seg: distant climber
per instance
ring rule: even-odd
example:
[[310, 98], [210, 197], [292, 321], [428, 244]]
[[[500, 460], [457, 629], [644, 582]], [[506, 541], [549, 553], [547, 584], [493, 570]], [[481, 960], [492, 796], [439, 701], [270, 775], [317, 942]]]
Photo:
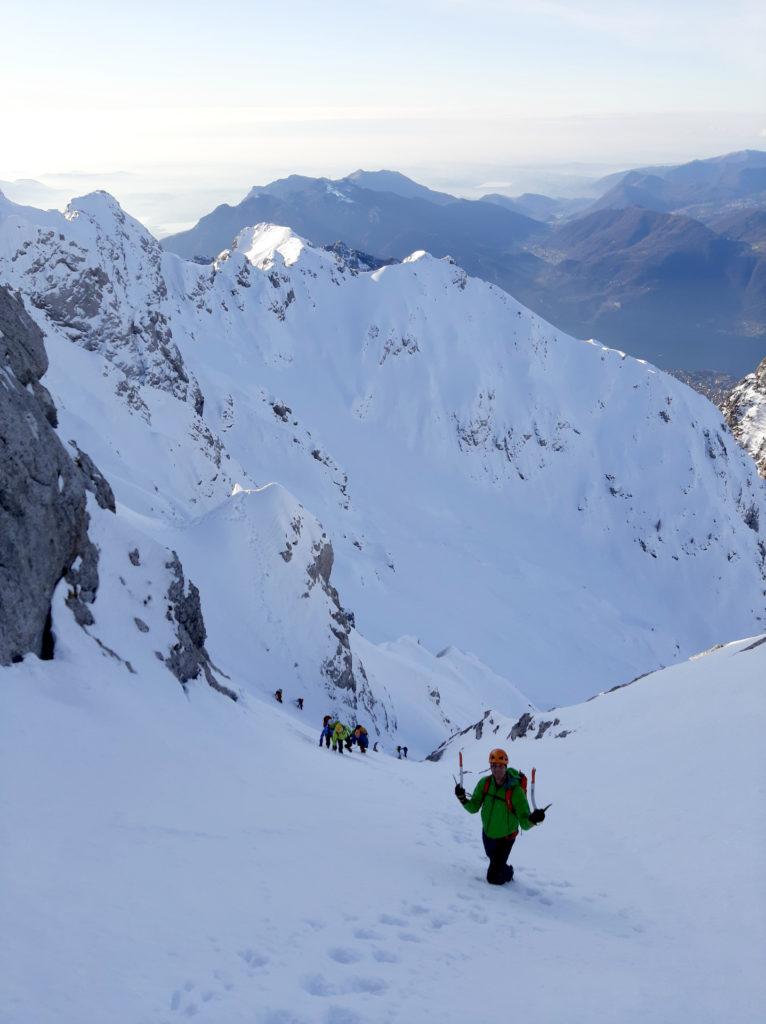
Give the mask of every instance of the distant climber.
[[400, 759], [402, 758], [402, 749], [400, 745], [397, 745], [396, 750], [397, 754], [397, 758]]
[[283, 692], [281, 688], [280, 688], [275, 691], [274, 696], [279, 703], [283, 703]]
[[319, 745], [321, 748], [324, 742], [328, 750], [330, 748], [332, 733], [333, 733], [334, 723], [331, 715], [325, 715], [323, 719], [323, 726], [320, 734]]
[[356, 742], [361, 753], [366, 753], [369, 743], [369, 737], [366, 728], [358, 724], [354, 729], [350, 738], [350, 743], [352, 746], [354, 742]]
[[304, 698], [301, 697], [296, 699], [293, 702], [299, 710], [303, 710], [304, 704]]
[[408, 747], [403, 745], [402, 749], [402, 753], [405, 760], [408, 756]]
[[500, 885], [513, 880], [513, 866], [506, 863], [520, 828], [525, 832], [545, 819], [545, 811], [541, 809], [530, 811], [525, 791], [526, 777], [519, 771], [509, 768], [508, 754], [498, 747], [489, 753], [491, 776], [478, 781], [470, 799], [461, 784], [455, 785], [455, 795], [467, 811], [472, 814], [481, 810], [483, 843], [486, 854], [490, 861], [486, 877], [489, 884]]
[[333, 726], [331, 737], [332, 749], [342, 754], [345, 743], [349, 750], [348, 739], [350, 735], [350, 730], [341, 721], [336, 721]]

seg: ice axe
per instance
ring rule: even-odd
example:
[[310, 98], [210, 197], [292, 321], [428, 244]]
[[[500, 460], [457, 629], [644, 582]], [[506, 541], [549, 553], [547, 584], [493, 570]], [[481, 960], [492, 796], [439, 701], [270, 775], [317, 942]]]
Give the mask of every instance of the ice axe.
[[[538, 810], [535, 800], [535, 792], [536, 770], [534, 766], [531, 771], [531, 780], [530, 797], [533, 810]], [[542, 808], [544, 814], [552, 804], [549, 804]]]

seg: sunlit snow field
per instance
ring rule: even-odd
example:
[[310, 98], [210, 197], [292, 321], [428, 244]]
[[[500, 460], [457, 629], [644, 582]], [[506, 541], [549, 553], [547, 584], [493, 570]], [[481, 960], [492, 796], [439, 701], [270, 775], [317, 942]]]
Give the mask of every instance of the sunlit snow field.
[[765, 993], [762, 966], [766, 888], [761, 857], [766, 831], [766, 789], [761, 751], [766, 718], [766, 643], [747, 651], [744, 641], [557, 714], [571, 735], [508, 743], [501, 732], [463, 741], [467, 769], [483, 770], [488, 749], [503, 740], [516, 767], [538, 767], [537, 802], [553, 802], [545, 823], [520, 837], [512, 854], [517, 880], [502, 889], [486, 885], [479, 818], [466, 815], [452, 794], [457, 747], [439, 763], [398, 760], [388, 754], [337, 754], [317, 746], [323, 708], [312, 698], [301, 712], [250, 698], [237, 706], [200, 684], [186, 695], [168, 674], [147, 680], [97, 656], [87, 673], [69, 662], [64, 637], [61, 661], [43, 664], [32, 658], [4, 673], [2, 695], [2, 870], [5, 961], [0, 1002], [4, 1024], [162, 1024], [192, 1017], [216, 1024], [378, 1024], [425, 1019], [458, 1024], [520, 1013], [528, 1023], [607, 1021], [747, 1024], [759, 1019]]

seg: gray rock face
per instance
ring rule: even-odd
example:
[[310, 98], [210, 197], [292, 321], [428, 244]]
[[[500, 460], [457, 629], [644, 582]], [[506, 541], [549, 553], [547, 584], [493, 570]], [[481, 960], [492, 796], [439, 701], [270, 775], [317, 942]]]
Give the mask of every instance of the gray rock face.
[[357, 693], [358, 685], [354, 670], [354, 661], [350, 644], [350, 623], [346, 614], [340, 603], [338, 592], [330, 582], [334, 554], [331, 542], [324, 540], [314, 545], [312, 553], [313, 559], [308, 566], [309, 588], [318, 582], [332, 604], [330, 630], [336, 641], [335, 649], [332, 655], [326, 658], [322, 665], [322, 673], [334, 686]]
[[734, 436], [753, 457], [761, 476], [766, 477], [766, 359], [763, 359], [754, 372], [742, 379], [731, 392], [722, 406], [722, 412]]
[[513, 726], [509, 737], [512, 741], [526, 736], [532, 727], [534, 716], [529, 713], [524, 713]]
[[0, 288], [0, 665], [20, 661], [27, 652], [51, 658], [53, 643], [49, 622], [51, 597], [58, 582], [65, 577], [70, 585], [68, 603], [80, 624], [90, 624], [93, 620], [87, 605], [93, 602], [98, 585], [98, 550], [87, 537], [88, 519], [85, 498], [87, 480], [69, 456], [52, 428], [56, 422], [55, 408], [48, 392], [39, 382], [48, 365], [42, 334], [20, 303], [7, 289]]
[[75, 464], [80, 471], [86, 489], [92, 493], [101, 508], [113, 512], [117, 510], [114, 496], [111, 486], [89, 456], [79, 448], [75, 441], [70, 441], [70, 445], [76, 450]]
[[186, 587], [182, 564], [174, 551], [166, 566], [172, 577], [167, 593], [168, 605], [166, 613], [168, 620], [176, 623], [176, 642], [163, 660], [168, 668], [183, 685], [203, 674], [210, 686], [232, 699], [237, 701], [237, 694], [218, 680], [214, 673], [215, 669], [205, 646], [207, 636], [201, 607], [199, 589], [190, 581]]
[[[86, 492], [91, 491], [100, 507], [115, 513], [115, 500], [112, 488], [88, 455], [72, 441], [73, 456], [68, 453], [55, 432], [56, 414], [53, 402], [40, 381], [48, 366], [42, 334], [21, 303], [7, 288], [0, 288], [0, 666], [19, 661], [30, 652], [47, 659], [54, 656], [54, 639], [50, 625], [50, 606], [54, 588], [63, 578], [68, 585], [66, 603], [78, 624], [84, 628], [95, 624], [92, 609], [99, 586], [99, 549], [88, 537], [89, 517], [86, 508]], [[236, 701], [236, 694], [218, 681], [205, 646], [206, 636], [198, 589], [190, 582], [187, 587], [180, 562], [174, 552], [167, 566], [171, 576], [167, 615], [176, 627], [176, 642], [163, 662], [183, 684], [203, 674], [210, 685]], [[128, 554], [133, 565], [141, 564], [137, 547]], [[148, 632], [148, 626], [136, 617], [135, 624], [140, 633]], [[93, 637], [108, 654], [118, 656]]]
[[441, 759], [445, 752], [455, 740], [472, 732], [476, 740], [481, 739], [484, 732], [485, 728], [490, 728], [492, 732], [496, 733], [499, 727], [495, 723], [490, 710], [484, 712], [482, 719], [453, 734], [425, 758], [425, 760], [437, 762]]

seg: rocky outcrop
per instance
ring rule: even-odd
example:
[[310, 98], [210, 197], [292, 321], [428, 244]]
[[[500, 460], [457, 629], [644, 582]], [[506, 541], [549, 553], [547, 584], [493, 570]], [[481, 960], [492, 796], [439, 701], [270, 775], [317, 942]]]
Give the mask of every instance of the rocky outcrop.
[[50, 626], [50, 608], [53, 591], [63, 577], [70, 585], [67, 603], [82, 626], [93, 622], [88, 605], [93, 603], [98, 586], [98, 550], [87, 535], [86, 489], [100, 490], [103, 500], [112, 490], [87, 456], [79, 452], [80, 464], [73, 462], [55, 432], [56, 412], [51, 397], [39, 381], [48, 367], [42, 333], [27, 314], [22, 302], [6, 289], [0, 287], [0, 665], [19, 661], [29, 652], [44, 658], [52, 658], [54, 641]]
[[219, 671], [212, 663], [205, 646], [207, 635], [201, 606], [199, 589], [190, 581], [186, 587], [182, 564], [174, 551], [165, 568], [170, 571], [171, 579], [167, 594], [168, 603], [166, 617], [176, 625], [176, 640], [169, 653], [163, 660], [168, 668], [183, 685], [203, 674], [209, 685], [233, 700], [237, 701], [237, 694], [218, 680], [213, 671]]
[[[318, 582], [332, 605], [330, 630], [337, 642], [333, 654], [325, 659], [322, 665], [322, 673], [334, 686], [357, 693], [358, 687], [350, 641], [351, 625], [347, 614], [341, 605], [337, 589], [329, 582], [334, 560], [334, 553], [331, 543], [323, 536], [322, 540], [315, 543], [312, 549], [313, 560], [308, 564], [309, 589]], [[364, 677], [365, 688], [367, 682], [363, 667], [359, 663], [357, 667]]]
[[116, 387], [116, 393], [136, 411], [146, 417], [150, 416], [139, 390], [145, 386], [164, 391], [183, 401], [189, 402], [201, 417], [205, 400], [196, 380], [189, 374], [175, 340], [166, 305], [168, 291], [163, 272], [163, 252], [157, 240], [104, 192], [94, 192], [71, 203], [63, 220], [58, 214], [49, 226], [37, 225], [34, 233], [24, 239], [2, 269], [9, 280], [18, 284], [33, 304], [67, 339], [89, 351], [98, 351], [124, 375]]
[[758, 366], [755, 371], [744, 378], [734, 387], [722, 406], [722, 412], [734, 436], [753, 457], [761, 476], [766, 477], [766, 358]]
[[489, 727], [493, 733], [497, 732], [499, 727], [495, 722], [490, 710], [484, 712], [482, 719], [453, 734], [438, 747], [428, 755], [425, 759], [430, 761], [437, 762], [441, 759], [445, 752], [455, 740], [473, 733], [474, 740], [481, 740], [485, 727]]

